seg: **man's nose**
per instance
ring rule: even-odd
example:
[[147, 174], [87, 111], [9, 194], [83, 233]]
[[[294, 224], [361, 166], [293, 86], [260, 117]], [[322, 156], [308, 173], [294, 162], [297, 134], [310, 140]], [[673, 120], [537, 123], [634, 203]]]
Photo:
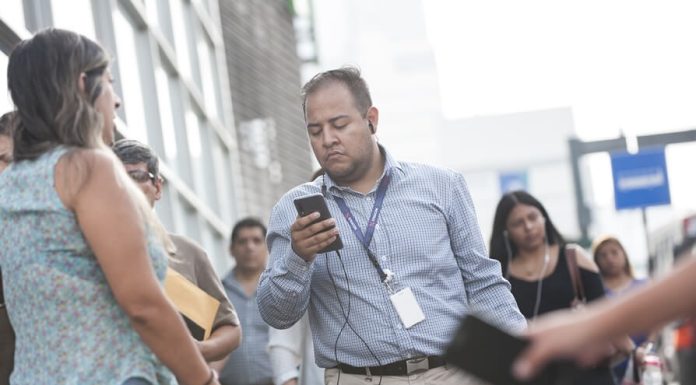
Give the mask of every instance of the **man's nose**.
[[337, 137], [335, 133], [329, 128], [323, 130], [322, 135], [322, 144], [326, 147], [328, 148], [334, 145], [337, 141]]

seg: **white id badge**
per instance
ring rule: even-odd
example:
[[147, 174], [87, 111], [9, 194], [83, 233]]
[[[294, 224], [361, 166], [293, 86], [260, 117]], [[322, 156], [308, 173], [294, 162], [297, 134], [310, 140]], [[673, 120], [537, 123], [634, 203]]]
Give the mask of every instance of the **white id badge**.
[[411, 289], [409, 288], [405, 288], [390, 296], [393, 305], [400, 318], [403, 325], [407, 329], [424, 320], [425, 317]]

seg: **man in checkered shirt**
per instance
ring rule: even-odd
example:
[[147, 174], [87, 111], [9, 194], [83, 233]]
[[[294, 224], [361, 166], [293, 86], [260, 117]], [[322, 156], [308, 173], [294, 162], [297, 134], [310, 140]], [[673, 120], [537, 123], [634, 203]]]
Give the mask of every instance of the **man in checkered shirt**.
[[[489, 258], [478, 226], [472, 201], [464, 180], [460, 173], [425, 165], [397, 161], [376, 141], [379, 113], [373, 105], [366, 83], [355, 68], [343, 68], [318, 74], [303, 87], [303, 106], [309, 139], [314, 153], [325, 173], [315, 180], [292, 189], [281, 198], [272, 211], [267, 240], [270, 252], [270, 262], [261, 279], [258, 290], [259, 309], [265, 321], [275, 328], [289, 328], [308, 310], [318, 366], [326, 368], [325, 379], [326, 384], [398, 384], [464, 384], [477, 382], [446, 364], [442, 356], [462, 319], [468, 314], [477, 313], [503, 329], [516, 333], [526, 326], [497, 261]], [[296, 198], [321, 193], [333, 218], [316, 223], [317, 213], [298, 218], [293, 202]], [[339, 237], [345, 246], [340, 252], [318, 253]]]

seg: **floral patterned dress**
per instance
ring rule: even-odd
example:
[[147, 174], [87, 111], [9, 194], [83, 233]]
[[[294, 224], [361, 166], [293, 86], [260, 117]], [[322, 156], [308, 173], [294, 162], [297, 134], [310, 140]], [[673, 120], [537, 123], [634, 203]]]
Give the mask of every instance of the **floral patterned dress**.
[[[14, 370], [10, 382], [15, 385], [58, 384], [107, 384], [120, 385], [130, 377], [140, 377], [154, 384], [176, 384], [173, 375], [154, 355], [133, 329], [127, 316], [117, 303], [94, 255], [84, 238], [73, 213], [64, 207], [54, 187], [54, 169], [59, 159], [69, 149], [59, 147], [44, 154], [36, 160], [17, 162], [0, 174], [0, 265], [8, 314], [16, 335]], [[160, 281], [164, 278], [167, 264], [166, 254], [153, 238], [148, 243], [150, 257], [155, 271]]]

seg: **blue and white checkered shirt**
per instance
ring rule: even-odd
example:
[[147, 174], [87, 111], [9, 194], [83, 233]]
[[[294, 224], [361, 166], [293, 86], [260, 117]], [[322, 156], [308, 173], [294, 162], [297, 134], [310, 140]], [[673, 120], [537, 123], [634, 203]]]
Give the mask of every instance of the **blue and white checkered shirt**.
[[230, 354], [219, 376], [220, 385], [272, 385], [272, 373], [270, 359], [267, 348], [269, 340], [269, 326], [261, 319], [255, 295], [249, 296], [235, 277], [234, 268], [222, 281], [227, 295], [237, 312], [242, 332], [241, 345]]
[[[270, 252], [270, 262], [260, 281], [257, 298], [261, 314], [265, 321], [275, 328], [290, 328], [308, 308], [317, 364], [323, 368], [335, 367], [338, 362], [360, 367], [381, 365], [418, 356], [442, 355], [464, 316], [474, 312], [502, 328], [515, 332], [526, 327], [526, 321], [519, 311], [507, 281], [502, 278], [499, 263], [488, 256], [478, 225], [472, 201], [463, 177], [459, 173], [426, 165], [397, 162], [380, 146], [386, 157], [385, 170], [391, 170], [392, 177], [370, 247], [382, 267], [395, 273], [395, 290], [410, 287], [425, 315], [425, 320], [408, 329], [404, 328], [389, 298], [389, 293], [335, 201], [329, 197], [327, 204], [332, 215], [336, 220], [344, 246], [340, 253], [346, 274], [336, 253], [319, 254], [313, 262], [307, 263], [291, 249], [290, 227], [297, 215], [293, 202], [295, 198], [321, 192], [322, 178], [296, 187], [283, 196], [272, 211], [267, 240]], [[330, 194], [343, 197], [364, 232], [374, 202], [377, 184], [367, 195], [337, 185], [326, 175], [326, 185]], [[348, 315], [350, 327], [346, 326], [336, 342], [345, 320], [336, 292]]]

